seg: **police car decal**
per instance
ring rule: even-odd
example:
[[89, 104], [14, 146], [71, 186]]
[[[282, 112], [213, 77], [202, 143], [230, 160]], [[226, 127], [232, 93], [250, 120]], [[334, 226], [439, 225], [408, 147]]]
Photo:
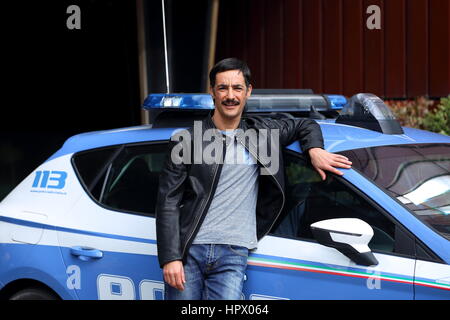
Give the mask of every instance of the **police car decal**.
[[[278, 259], [280, 257], [260, 255], [250, 255], [248, 264], [252, 266], [290, 270], [319, 273], [366, 279], [378, 282], [378, 288], [382, 288], [380, 281], [388, 281], [400, 283], [420, 285], [445, 290], [450, 290], [450, 283], [447, 279], [441, 282], [438, 280], [433, 281], [430, 279], [420, 278], [422, 279], [414, 279], [414, 275], [401, 274], [383, 273], [376, 269], [372, 270], [356, 268], [347, 268], [345, 269], [338, 265], [334, 266], [327, 264], [317, 263], [314, 261], [304, 261], [292, 259]], [[371, 288], [368, 281], [368, 289], [373, 289], [375, 286]]]

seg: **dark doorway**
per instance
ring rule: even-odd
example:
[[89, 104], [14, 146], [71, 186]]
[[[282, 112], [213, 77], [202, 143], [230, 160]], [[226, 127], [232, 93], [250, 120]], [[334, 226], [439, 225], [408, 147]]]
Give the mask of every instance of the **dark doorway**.
[[[56, 1], [16, 1], [2, 4], [2, 21], [3, 31], [2, 48], [5, 65], [2, 70], [4, 84], [0, 136], [0, 201], [18, 183], [59, 148], [68, 137], [81, 132], [121, 127], [140, 124], [140, 102], [138, 79], [136, 8], [134, 1], [79, 0], [60, 0]], [[71, 15], [66, 10], [71, 5], [77, 5], [80, 9], [81, 29], [68, 29], [66, 22]]]

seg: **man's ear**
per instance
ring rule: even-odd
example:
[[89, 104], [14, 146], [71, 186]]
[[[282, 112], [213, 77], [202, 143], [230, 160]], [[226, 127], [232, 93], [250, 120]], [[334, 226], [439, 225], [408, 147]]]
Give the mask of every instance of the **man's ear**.
[[209, 94], [211, 95], [213, 102], [214, 103], [215, 103], [214, 90], [212, 86], [210, 86], [209, 89]]
[[[246, 96], [247, 100], [250, 96], [252, 91], [252, 86], [250, 83], [247, 87], [247, 91]], [[245, 114], [247, 112], [248, 106], [247, 102], [246, 102], [242, 112], [242, 114]]]
[[247, 88], [247, 99], [251, 94], [252, 90], [252, 86], [250, 83]]

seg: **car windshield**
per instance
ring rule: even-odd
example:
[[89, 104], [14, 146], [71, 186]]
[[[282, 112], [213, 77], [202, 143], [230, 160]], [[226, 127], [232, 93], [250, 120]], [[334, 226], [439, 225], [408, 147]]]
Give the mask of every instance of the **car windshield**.
[[398, 200], [422, 221], [446, 238], [450, 240], [450, 144], [413, 144], [409, 145], [398, 145], [364, 148], [340, 152], [353, 162], [353, 168], [361, 172], [367, 177], [386, 190], [390, 195]]

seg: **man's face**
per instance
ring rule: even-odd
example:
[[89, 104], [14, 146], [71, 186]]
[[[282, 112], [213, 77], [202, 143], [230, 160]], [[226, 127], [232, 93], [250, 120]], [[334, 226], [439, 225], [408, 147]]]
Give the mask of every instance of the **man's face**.
[[237, 70], [230, 70], [216, 74], [216, 81], [215, 86], [210, 88], [212, 97], [215, 101], [215, 115], [227, 120], [239, 119], [245, 106], [247, 98], [250, 96], [252, 88], [250, 84], [249, 87], [246, 86], [244, 77], [241, 71]]

